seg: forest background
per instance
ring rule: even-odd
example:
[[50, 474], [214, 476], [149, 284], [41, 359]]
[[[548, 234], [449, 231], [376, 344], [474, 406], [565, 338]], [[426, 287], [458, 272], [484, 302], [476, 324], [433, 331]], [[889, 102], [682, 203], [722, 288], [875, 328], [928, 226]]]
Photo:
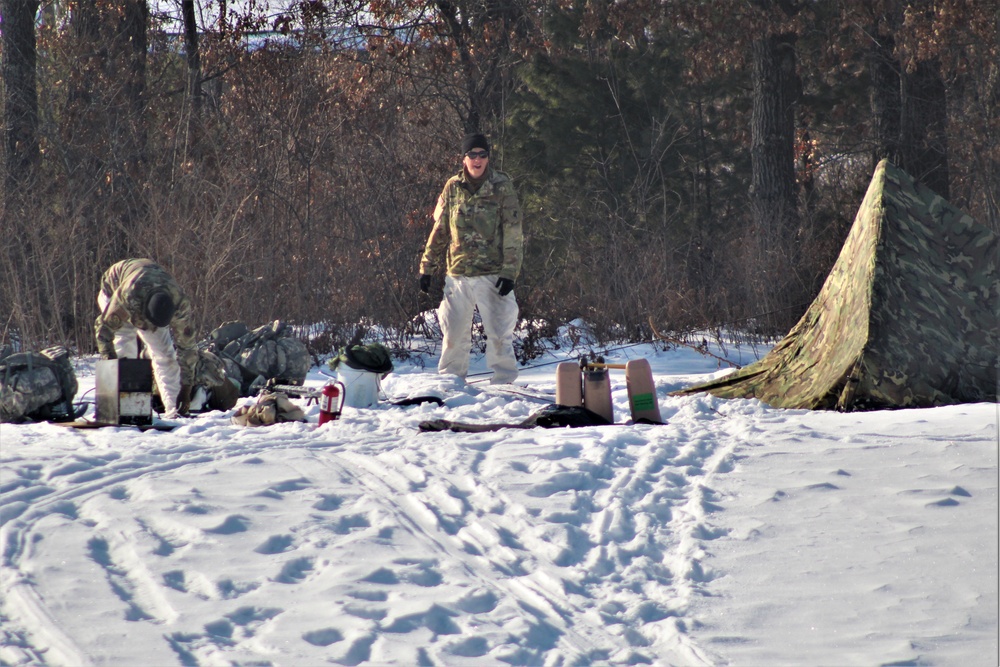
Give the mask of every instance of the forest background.
[[525, 263], [517, 288], [523, 327], [517, 355], [526, 362], [558, 325], [581, 317], [604, 342], [651, 340], [655, 329], [681, 339], [693, 331], [737, 330], [753, 336], [779, 337], [802, 315], [835, 261], [878, 159], [887, 157], [994, 231], [1000, 231], [1000, 7], [972, 0], [840, 0], [834, 3], [787, 0], [381, 0], [277, 1], [1, 0], [4, 116], [0, 344], [29, 348], [61, 343], [80, 353], [93, 353], [97, 282], [108, 265], [127, 257], [149, 256], [168, 268], [191, 297], [202, 333], [234, 318], [255, 326], [278, 319], [311, 327], [313, 352], [321, 354], [375, 331], [400, 347], [432, 325], [422, 314], [437, 305], [441, 285], [427, 298], [417, 290], [418, 260], [431, 225], [431, 212], [446, 178], [459, 170], [461, 135], [483, 130], [493, 141], [492, 165], [512, 175], [525, 213]]

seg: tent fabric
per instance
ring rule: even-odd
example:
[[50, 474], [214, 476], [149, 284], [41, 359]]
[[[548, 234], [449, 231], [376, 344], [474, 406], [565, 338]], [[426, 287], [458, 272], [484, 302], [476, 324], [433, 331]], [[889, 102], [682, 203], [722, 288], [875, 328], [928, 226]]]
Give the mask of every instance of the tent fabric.
[[680, 394], [707, 392], [723, 398], [757, 398], [777, 408], [857, 410], [932, 406], [998, 400], [1000, 284], [998, 236], [886, 160], [880, 161], [842, 250], [821, 291], [799, 322], [764, 358], [725, 377], [674, 392]]

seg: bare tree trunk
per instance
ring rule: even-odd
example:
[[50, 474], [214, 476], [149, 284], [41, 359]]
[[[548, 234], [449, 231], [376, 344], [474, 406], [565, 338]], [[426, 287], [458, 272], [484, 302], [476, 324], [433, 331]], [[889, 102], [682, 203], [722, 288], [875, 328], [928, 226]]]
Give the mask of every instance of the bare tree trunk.
[[193, 0], [183, 0], [182, 5], [187, 63], [188, 71], [187, 93], [192, 113], [193, 120], [197, 121], [200, 117], [202, 102], [201, 70], [198, 32]]
[[132, 145], [128, 160], [130, 166], [144, 165], [147, 159], [146, 94], [146, 78], [148, 45], [147, 28], [149, 12], [146, 0], [126, 0], [122, 20], [122, 39], [127, 43], [125, 95], [128, 103], [128, 114], [132, 121]]
[[752, 46], [753, 62], [753, 103], [751, 123], [752, 138], [751, 155], [752, 162], [751, 197], [755, 222], [763, 229], [778, 233], [794, 230], [797, 226], [794, 167], [794, 101], [791, 94], [795, 63], [795, 57], [790, 36], [775, 36], [755, 40]]
[[4, 104], [6, 186], [10, 194], [29, 184], [40, 158], [38, 134], [38, 100], [36, 86], [36, 47], [34, 21], [39, 5], [38, 0], [3, 0], [0, 9], [3, 19], [2, 41], [3, 61], [2, 75], [5, 94]]
[[902, 89], [902, 116], [901, 123], [902, 167], [912, 176], [946, 199], [950, 197], [947, 132], [947, 102], [945, 85], [940, 73], [940, 66], [937, 60], [918, 62], [913, 73], [904, 73]]
[[111, 52], [106, 64], [109, 82], [121, 81], [120, 89], [111, 84], [107, 97], [108, 115], [110, 122], [107, 140], [111, 151], [107, 158], [109, 169], [116, 183], [107, 211], [107, 216], [117, 218], [117, 225], [122, 241], [119, 251], [130, 255], [140, 252], [144, 223], [148, 216], [148, 208], [144, 186], [148, 179], [146, 78], [148, 42], [147, 33], [148, 9], [146, 0], [123, 0], [118, 23], [108, 27], [114, 29]]
[[187, 71], [185, 96], [186, 104], [183, 110], [184, 124], [184, 141], [180, 158], [183, 163], [192, 158], [198, 159], [202, 154], [202, 129], [201, 120], [203, 96], [202, 91], [202, 78], [198, 30], [193, 0], [182, 0], [182, 5]]
[[873, 166], [886, 157], [895, 164], [902, 167], [902, 157], [900, 153], [901, 93], [901, 84], [898, 59], [895, 54], [895, 41], [887, 26], [884, 30], [877, 25], [870, 30], [874, 38], [869, 55], [868, 66], [871, 83], [870, 99], [873, 125]]
[[0, 205], [0, 226], [8, 240], [0, 250], [0, 347], [8, 343], [23, 343], [32, 332], [24, 331], [26, 303], [35, 304], [31, 285], [33, 272], [28, 270], [32, 259], [39, 249], [30, 233], [30, 217], [27, 213], [34, 188], [34, 175], [40, 160], [38, 133], [38, 101], [36, 87], [36, 48], [34, 19], [39, 5], [38, 1], [3, 0], [0, 4], [0, 13], [3, 17], [2, 36], [2, 74], [4, 95], [5, 159], [4, 190]]
[[[102, 165], [92, 148], [99, 143], [101, 112], [95, 108], [98, 73], [103, 66], [104, 54], [100, 46], [99, 16], [95, 0], [79, 0], [70, 16], [74, 38], [74, 52], [70, 67], [66, 106], [61, 115], [60, 130], [67, 174], [67, 188], [77, 210], [77, 215], [88, 224], [96, 225], [94, 195]], [[99, 246], [104, 244], [95, 236], [88, 239], [88, 255], [93, 262], [99, 255]]]
[[798, 229], [799, 223], [794, 167], [794, 115], [797, 80], [795, 70], [794, 37], [790, 35], [775, 35], [753, 41], [752, 47], [753, 59], [753, 104], [751, 124], [752, 136], [752, 171], [750, 197], [754, 221], [760, 229], [787, 239]]
[[519, 0], [494, 0], [486, 3], [475, 0], [436, 0], [435, 6], [457, 51], [465, 80], [467, 110], [463, 123], [467, 132], [482, 132], [484, 122], [493, 122], [502, 116], [503, 101], [511, 83], [510, 69], [512, 53], [511, 45], [515, 38], [523, 38], [527, 33], [524, 9]]
[[[794, 48], [795, 35], [778, 34], [756, 39], [752, 44], [753, 105], [751, 120], [751, 183], [749, 199], [754, 235], [756, 282], [759, 286], [759, 296], [770, 310], [784, 310], [796, 302], [793, 274], [797, 261], [797, 238], [800, 222], [794, 164], [795, 114], [798, 86]], [[786, 325], [780, 319], [776, 325], [780, 329]]]

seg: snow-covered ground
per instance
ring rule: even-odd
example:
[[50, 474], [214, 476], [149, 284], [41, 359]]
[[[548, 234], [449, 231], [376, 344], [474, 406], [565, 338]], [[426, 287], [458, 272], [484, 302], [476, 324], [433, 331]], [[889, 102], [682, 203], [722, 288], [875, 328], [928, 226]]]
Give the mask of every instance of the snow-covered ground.
[[[720, 373], [716, 361], [685, 348], [663, 351], [647, 346], [618, 350], [607, 361], [647, 358], [653, 366], [665, 425], [630, 425], [624, 376], [612, 370], [617, 425], [571, 429], [507, 429], [488, 433], [420, 432], [420, 421], [438, 418], [477, 423], [519, 422], [546, 404], [544, 399], [490, 390], [485, 383], [460, 384], [433, 374], [434, 358], [398, 365], [382, 385], [390, 398], [437, 392], [446, 404], [345, 410], [342, 420], [317, 428], [318, 407], [301, 401], [311, 422], [239, 429], [218, 411], [184, 421], [172, 433], [124, 428], [74, 430], [51, 424], [0, 426], [1, 543], [0, 664], [7, 665], [707, 665], [998, 665], [998, 405], [991, 404], [852, 414], [773, 409], [755, 401], [668, 396], [668, 392]], [[533, 362], [518, 379], [535, 393], [554, 394], [554, 355]], [[93, 359], [79, 359], [80, 397], [93, 387]], [[319, 387], [326, 378], [315, 368], [306, 384]], [[747, 349], [725, 351], [748, 364]]]

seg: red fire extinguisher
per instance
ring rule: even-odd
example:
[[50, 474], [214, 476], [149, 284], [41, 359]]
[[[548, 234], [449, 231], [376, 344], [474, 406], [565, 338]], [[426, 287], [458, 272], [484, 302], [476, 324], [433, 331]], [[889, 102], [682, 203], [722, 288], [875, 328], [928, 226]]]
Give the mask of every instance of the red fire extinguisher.
[[339, 419], [344, 400], [345, 392], [345, 387], [341, 382], [336, 381], [328, 383], [322, 387], [320, 401], [319, 403], [320, 407], [318, 422], [320, 426], [330, 421]]

